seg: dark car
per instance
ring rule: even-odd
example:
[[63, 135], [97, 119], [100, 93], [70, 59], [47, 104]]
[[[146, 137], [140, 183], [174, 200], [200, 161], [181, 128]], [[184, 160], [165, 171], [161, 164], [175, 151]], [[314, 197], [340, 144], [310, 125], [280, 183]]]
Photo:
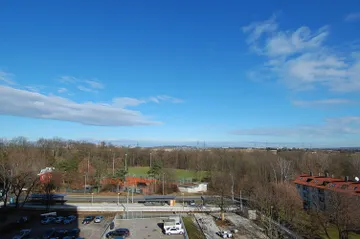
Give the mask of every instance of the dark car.
[[106, 238], [122, 237], [126, 238], [124, 237], [128, 237], [130, 236], [130, 232], [129, 229], [125, 228], [121, 228], [117, 229], [113, 231], [111, 231], [106, 234]]
[[23, 224], [29, 221], [29, 218], [26, 216], [24, 216], [20, 218], [17, 222], [19, 224]]
[[57, 238], [61, 239], [67, 235], [68, 231], [64, 229], [58, 229], [60, 230], [56, 230], [55, 234], [55, 238]]
[[80, 233], [80, 229], [76, 228], [75, 228], [71, 230], [70, 230], [67, 235], [69, 237], [73, 238], [77, 238], [78, 237]]
[[55, 234], [56, 230], [53, 228], [46, 230], [45, 233], [44, 233], [42, 238], [44, 239], [48, 239], [52, 238]]
[[88, 224], [92, 221], [94, 220], [94, 216], [88, 216], [85, 218], [84, 219], [82, 222], [82, 224]]

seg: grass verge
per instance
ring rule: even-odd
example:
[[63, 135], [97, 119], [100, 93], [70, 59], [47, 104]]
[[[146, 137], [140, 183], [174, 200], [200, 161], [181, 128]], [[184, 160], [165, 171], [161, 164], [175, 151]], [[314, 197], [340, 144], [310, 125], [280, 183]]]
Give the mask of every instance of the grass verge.
[[205, 239], [205, 237], [204, 235], [201, 231], [194, 223], [192, 219], [192, 217], [183, 217], [184, 226], [185, 226], [187, 232], [190, 239]]

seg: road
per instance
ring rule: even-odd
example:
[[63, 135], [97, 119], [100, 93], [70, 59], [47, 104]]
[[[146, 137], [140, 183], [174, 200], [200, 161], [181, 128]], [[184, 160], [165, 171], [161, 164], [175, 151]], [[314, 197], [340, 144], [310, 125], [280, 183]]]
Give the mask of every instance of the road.
[[[70, 195], [72, 194], [65, 196], [64, 200], [67, 200], [67, 202], [85, 202], [102, 203], [100, 202], [116, 203], [118, 200], [123, 203], [127, 201], [127, 197], [125, 196], [109, 195], [111, 196], [105, 195], [98, 195], [94, 194], [94, 195], [89, 194], [79, 195]], [[175, 200], [182, 203], [183, 197], [185, 202], [193, 200], [198, 201], [196, 200], [201, 200], [202, 195], [196, 196], [197, 195], [191, 196], [183, 196], [180, 195], [176, 196]], [[134, 194], [133, 199], [134, 202], [144, 201], [144, 196], [135, 195]], [[132, 200], [131, 193], [128, 198], [129, 202], [131, 202]], [[208, 196], [204, 196], [206, 200]], [[160, 196], [162, 195], [157, 195]]]

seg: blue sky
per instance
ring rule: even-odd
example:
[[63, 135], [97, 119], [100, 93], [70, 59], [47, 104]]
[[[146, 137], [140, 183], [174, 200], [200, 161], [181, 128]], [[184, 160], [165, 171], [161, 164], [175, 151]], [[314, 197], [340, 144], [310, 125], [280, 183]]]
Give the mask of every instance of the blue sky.
[[359, 146], [360, 134], [360, 2], [314, 1], [250, 1], [245, 4], [241, 1], [208, 1], [3, 1], [0, 10], [0, 108], [1, 136], [5, 138], [24, 136], [30, 139], [58, 137], [69, 139], [113, 140], [118, 142], [133, 143], [138, 141], [140, 145], [173, 144], [192, 144], [198, 141], [220, 146], [237, 145], [266, 145]]

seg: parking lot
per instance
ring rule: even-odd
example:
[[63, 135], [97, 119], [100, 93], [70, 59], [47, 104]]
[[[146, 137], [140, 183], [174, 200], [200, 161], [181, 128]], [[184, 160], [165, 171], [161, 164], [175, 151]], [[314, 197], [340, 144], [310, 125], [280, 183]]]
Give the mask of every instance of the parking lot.
[[116, 225], [115, 223], [116, 228], [128, 228], [130, 231], [130, 238], [137, 239], [154, 238], [152, 239], [167, 238], [182, 239], [185, 237], [182, 235], [167, 235], [163, 234], [162, 229], [162, 224], [163, 220], [159, 218], [150, 218], [146, 219], [132, 219], [116, 220]]
[[[80, 237], [88, 239], [100, 239], [108, 225], [112, 221], [113, 217], [112, 215], [104, 215], [105, 218], [99, 223], [94, 223], [94, 221], [86, 225], [82, 225], [82, 221], [86, 215], [78, 215], [69, 213], [69, 214], [65, 213], [61, 213], [61, 216], [76, 215], [78, 219], [69, 224], [65, 225], [62, 223], [58, 223], [52, 222], [46, 225], [41, 224], [40, 218], [33, 218], [21, 228], [23, 229], [32, 229], [31, 234], [30, 234], [32, 238], [42, 238], [43, 235], [48, 229], [55, 228], [56, 230], [61, 229], [65, 229], [69, 231], [75, 228], [80, 228]], [[9, 233], [0, 237], [2, 239], [11, 239], [18, 233], [16, 232]], [[92, 216], [96, 216], [95, 214]]]

